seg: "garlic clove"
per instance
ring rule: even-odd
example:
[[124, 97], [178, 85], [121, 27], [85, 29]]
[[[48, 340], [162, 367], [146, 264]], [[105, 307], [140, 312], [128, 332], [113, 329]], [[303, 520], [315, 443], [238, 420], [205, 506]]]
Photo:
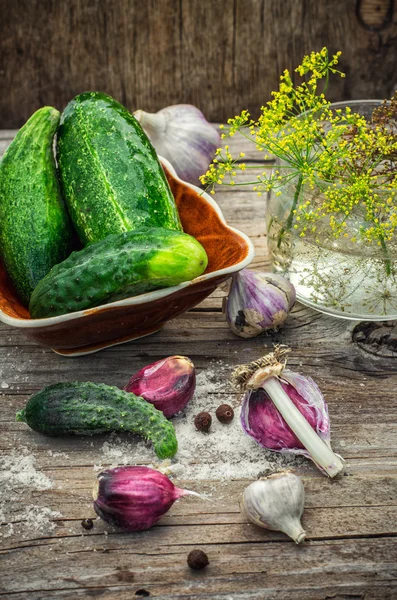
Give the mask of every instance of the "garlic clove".
[[260, 527], [272, 530], [284, 532], [298, 544], [306, 538], [306, 533], [302, 527], [300, 520], [304, 509], [305, 496], [303, 483], [299, 477], [289, 472], [281, 472], [253, 482], [244, 490], [240, 504], [240, 509], [249, 521]]
[[224, 300], [223, 309], [228, 323], [232, 331], [237, 335], [244, 338], [250, 338], [255, 337], [265, 331], [278, 328], [283, 325], [295, 301], [296, 297], [294, 286], [279, 274], [257, 272], [248, 269], [244, 269], [233, 276], [228, 297]]
[[134, 466], [127, 466], [107, 470], [99, 474], [98, 479], [93, 489], [94, 508], [97, 514], [104, 520], [114, 526], [119, 527], [127, 531], [139, 531], [151, 528], [171, 507], [176, 500], [187, 495], [199, 495], [194, 492], [177, 488], [168, 477], [160, 472], [148, 467]]
[[128, 384], [124, 389], [137, 395], [142, 397], [147, 401], [151, 403], [168, 418], [174, 415], [184, 409], [193, 396], [195, 389], [196, 379], [194, 366], [192, 362], [189, 358], [182, 356], [171, 356], [151, 364], [145, 367], [132, 376]]
[[199, 186], [199, 177], [205, 173], [214, 156], [217, 149], [220, 145], [220, 136], [218, 132], [205, 118], [201, 111], [196, 106], [185, 104], [180, 104], [167, 107], [155, 113], [148, 113], [142, 110], [135, 111], [134, 115], [145, 131], [158, 154], [171, 162], [180, 178], [188, 182]]

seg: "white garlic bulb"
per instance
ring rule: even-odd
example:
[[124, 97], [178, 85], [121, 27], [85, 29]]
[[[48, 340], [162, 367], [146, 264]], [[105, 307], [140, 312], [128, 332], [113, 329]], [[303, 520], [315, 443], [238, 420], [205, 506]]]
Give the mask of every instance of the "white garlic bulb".
[[264, 528], [284, 532], [298, 544], [306, 538], [306, 533], [302, 527], [300, 520], [304, 509], [305, 496], [303, 483], [299, 477], [289, 472], [281, 472], [253, 482], [244, 490], [240, 507], [243, 514], [253, 523]]
[[155, 113], [148, 113], [142, 110], [134, 111], [134, 116], [139, 122], [159, 155], [169, 160], [182, 180], [199, 185], [199, 177], [205, 173], [215, 154], [216, 150], [220, 145], [220, 136], [216, 129], [207, 121], [199, 109], [192, 105], [180, 104], [167, 107]]

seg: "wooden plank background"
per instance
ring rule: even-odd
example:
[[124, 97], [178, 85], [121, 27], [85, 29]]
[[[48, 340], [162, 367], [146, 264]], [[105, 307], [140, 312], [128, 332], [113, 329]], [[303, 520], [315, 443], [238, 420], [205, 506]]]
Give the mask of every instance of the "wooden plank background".
[[132, 110], [140, 108], [151, 112], [173, 103], [191, 103], [197, 105], [211, 121], [224, 121], [246, 107], [255, 115], [277, 85], [279, 75], [284, 68], [294, 69], [304, 54], [327, 45], [331, 51], [343, 50], [342, 67], [347, 74], [346, 80], [335, 78], [329, 94], [333, 100], [354, 98], [389, 97], [397, 84], [396, 53], [397, 31], [397, 11], [392, 0], [62, 0], [0, 0], [0, 128], [19, 127], [37, 109], [46, 104], [62, 109], [73, 96], [89, 89], [106, 91]]

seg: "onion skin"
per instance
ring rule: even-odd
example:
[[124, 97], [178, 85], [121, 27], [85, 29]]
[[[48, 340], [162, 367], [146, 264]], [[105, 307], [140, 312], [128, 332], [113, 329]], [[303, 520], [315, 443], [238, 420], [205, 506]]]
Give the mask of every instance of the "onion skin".
[[230, 291], [223, 308], [229, 326], [234, 333], [240, 337], [247, 338], [255, 337], [266, 331], [273, 330], [283, 325], [296, 299], [295, 287], [286, 279], [279, 274], [257, 272], [248, 269], [244, 269], [233, 276]]
[[151, 364], [145, 367], [135, 374], [131, 378], [124, 390], [135, 394], [142, 397], [147, 401], [152, 404], [168, 418], [174, 415], [184, 409], [193, 396], [195, 389], [196, 382], [195, 369], [192, 362], [189, 358], [181, 356], [172, 356]]
[[[254, 391], [246, 393], [243, 401], [241, 415], [241, 423], [245, 432], [252, 437], [262, 446], [268, 449], [281, 452], [292, 452], [310, 457], [302, 444], [284, 420], [264, 389], [260, 388]], [[279, 378], [280, 384], [291, 400], [324, 442], [330, 445], [330, 424], [327, 405], [320, 390], [317, 385], [312, 379], [285, 369]]]
[[104, 471], [99, 476], [93, 491], [94, 501], [94, 509], [101, 518], [112, 525], [131, 532], [149, 529], [166, 513], [177, 499], [191, 493], [191, 492], [176, 487], [167, 476], [151, 468], [138, 466], [126, 466]]

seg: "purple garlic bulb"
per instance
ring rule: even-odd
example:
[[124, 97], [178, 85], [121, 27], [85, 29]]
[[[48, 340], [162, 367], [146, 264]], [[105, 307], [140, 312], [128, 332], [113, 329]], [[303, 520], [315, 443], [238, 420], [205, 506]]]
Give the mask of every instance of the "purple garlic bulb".
[[177, 488], [167, 476], [156, 470], [142, 466], [126, 466], [104, 471], [99, 476], [93, 491], [94, 503], [94, 509], [99, 516], [110, 524], [128, 531], [137, 531], [149, 529], [166, 513], [177, 499], [186, 495], [199, 495], [187, 490]]
[[[271, 450], [283, 452], [287, 451], [311, 457], [303, 444], [294, 433], [280, 414], [267, 390], [261, 387], [246, 394], [243, 401], [241, 415], [242, 428], [261, 445]], [[329, 445], [330, 441], [330, 425], [327, 405], [320, 390], [315, 382], [310, 378], [285, 369], [278, 378], [281, 387], [312, 428], [316, 431], [320, 438]]]
[[229, 294], [224, 303], [223, 309], [228, 323], [232, 331], [237, 335], [244, 338], [254, 337], [266, 331], [282, 326], [295, 302], [296, 296], [294, 286], [282, 276], [277, 274], [256, 272], [248, 269], [244, 269], [233, 276]]
[[171, 356], [151, 364], [145, 367], [135, 374], [124, 389], [137, 395], [142, 397], [147, 401], [152, 404], [168, 418], [183, 410], [194, 394], [196, 381], [194, 365], [189, 358], [182, 356]]
[[139, 121], [158, 154], [170, 161], [180, 178], [187, 182], [199, 185], [199, 177], [206, 172], [210, 164], [221, 141], [219, 133], [205, 118], [201, 111], [196, 106], [185, 104], [167, 106], [156, 113], [149, 113], [139, 110], [134, 113], [135, 118]]

